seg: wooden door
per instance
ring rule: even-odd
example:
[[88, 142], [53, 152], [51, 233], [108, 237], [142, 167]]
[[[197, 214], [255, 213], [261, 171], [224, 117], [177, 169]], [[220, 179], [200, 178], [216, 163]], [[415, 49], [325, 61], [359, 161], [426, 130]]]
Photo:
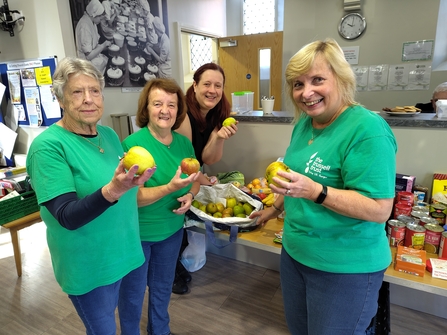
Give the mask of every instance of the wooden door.
[[[231, 104], [231, 93], [239, 91], [254, 91], [254, 110], [261, 110], [259, 91], [259, 79], [260, 75], [259, 62], [259, 49], [271, 48], [270, 92], [275, 98], [274, 110], [281, 110], [282, 69], [283, 37], [283, 32], [270, 33], [236, 36], [232, 36], [218, 39], [219, 43], [218, 53], [219, 65], [224, 69], [226, 77], [225, 89], [224, 90]], [[230, 40], [237, 41], [237, 46], [225, 47], [220, 47], [221, 42], [226, 42]]]

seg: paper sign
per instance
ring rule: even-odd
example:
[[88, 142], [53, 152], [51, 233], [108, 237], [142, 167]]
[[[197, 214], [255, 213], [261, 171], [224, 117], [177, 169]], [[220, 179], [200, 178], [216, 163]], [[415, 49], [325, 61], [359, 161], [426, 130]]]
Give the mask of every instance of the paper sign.
[[35, 72], [37, 84], [38, 86], [47, 85], [51, 85], [52, 83], [51, 73], [49, 65], [45, 67], [37, 68], [36, 67]]

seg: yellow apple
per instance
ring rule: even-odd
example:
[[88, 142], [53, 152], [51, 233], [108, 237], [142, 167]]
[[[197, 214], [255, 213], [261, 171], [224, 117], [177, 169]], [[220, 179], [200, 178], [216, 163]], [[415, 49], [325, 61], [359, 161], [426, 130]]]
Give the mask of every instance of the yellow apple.
[[225, 208], [223, 204], [219, 202], [220, 203], [216, 203], [217, 211], [221, 213], [222, 213]]
[[144, 148], [140, 146], [132, 146], [127, 152], [123, 159], [123, 164], [125, 169], [128, 170], [134, 165], [138, 165], [139, 166], [138, 170], [135, 174], [139, 175], [143, 174], [146, 169], [151, 168], [155, 166], [155, 162], [153, 156]]
[[228, 197], [227, 199], [226, 197], [226, 208], [233, 208], [237, 203], [237, 202], [236, 198], [232, 197]]
[[278, 171], [284, 171], [289, 173], [290, 169], [287, 165], [282, 162], [281, 162], [276, 161], [272, 163], [267, 167], [265, 177], [267, 181], [268, 185], [272, 184], [276, 186], [281, 187], [277, 183], [273, 181], [273, 177], [276, 177], [282, 180], [289, 182], [290, 180], [288, 179], [277, 175]]
[[247, 203], [245, 203], [243, 204], [243, 208], [244, 210], [246, 215], [250, 215], [252, 212], [254, 208], [251, 204]]
[[224, 120], [222, 125], [228, 127], [226, 126], [230, 126], [237, 123], [236, 119], [232, 117], [229, 117]]
[[217, 211], [217, 207], [215, 203], [211, 202], [206, 205], [206, 209], [207, 213], [212, 214], [216, 213]]

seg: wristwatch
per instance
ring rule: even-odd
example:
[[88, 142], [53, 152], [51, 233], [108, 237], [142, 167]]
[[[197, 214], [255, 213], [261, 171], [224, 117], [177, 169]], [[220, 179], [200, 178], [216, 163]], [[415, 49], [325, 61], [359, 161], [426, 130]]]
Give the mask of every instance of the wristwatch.
[[323, 188], [317, 199], [315, 201], [316, 204], [322, 204], [326, 198], [327, 194], [327, 186], [322, 184]]

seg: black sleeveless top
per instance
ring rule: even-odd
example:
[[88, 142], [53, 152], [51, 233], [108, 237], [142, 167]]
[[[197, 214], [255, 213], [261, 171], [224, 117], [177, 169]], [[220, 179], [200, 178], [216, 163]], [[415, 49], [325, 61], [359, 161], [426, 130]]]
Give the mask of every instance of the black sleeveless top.
[[207, 125], [206, 129], [202, 132], [199, 131], [198, 125], [196, 121], [189, 111], [188, 114], [192, 131], [192, 143], [195, 153], [196, 157], [200, 163], [201, 166], [203, 166], [202, 154], [203, 150], [206, 145], [211, 134], [213, 129], [209, 121], [210, 112], [206, 117]]

